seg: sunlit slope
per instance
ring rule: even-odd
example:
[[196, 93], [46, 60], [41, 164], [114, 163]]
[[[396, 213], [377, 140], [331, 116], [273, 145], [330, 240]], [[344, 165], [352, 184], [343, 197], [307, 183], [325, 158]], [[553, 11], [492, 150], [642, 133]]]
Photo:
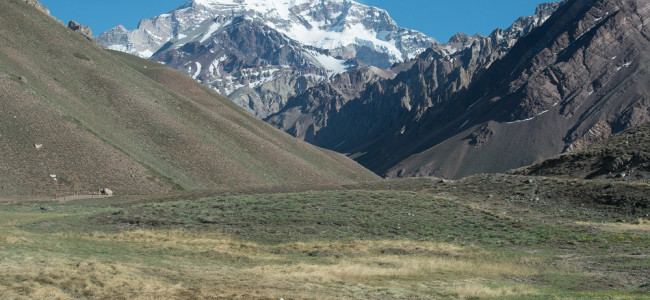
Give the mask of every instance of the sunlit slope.
[[325, 185], [376, 179], [375, 175], [343, 157], [300, 142], [274, 129], [237, 108], [226, 99], [204, 88], [181, 73], [148, 61], [103, 50], [45, 15], [20, 1], [1, 1], [0, 9], [0, 195], [57, 194], [92, 191], [102, 187], [109, 187], [119, 193], [140, 193], [163, 192], [175, 189], [196, 189], [276, 184]]

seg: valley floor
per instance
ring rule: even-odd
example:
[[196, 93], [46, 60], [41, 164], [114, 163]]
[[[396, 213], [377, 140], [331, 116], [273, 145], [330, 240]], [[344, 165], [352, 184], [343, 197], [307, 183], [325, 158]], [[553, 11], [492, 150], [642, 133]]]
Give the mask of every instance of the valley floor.
[[649, 185], [641, 183], [608, 182], [500, 175], [479, 175], [455, 182], [421, 179], [395, 180], [310, 191], [260, 191], [256, 194], [236, 192], [191, 192], [154, 196], [120, 196], [111, 198], [67, 201], [12, 201], [0, 203], [0, 299], [70, 299], [74, 298], [171, 299], [259, 298], [264, 299], [451, 299], [460, 298], [529, 299], [649, 299], [650, 290], [650, 258]]

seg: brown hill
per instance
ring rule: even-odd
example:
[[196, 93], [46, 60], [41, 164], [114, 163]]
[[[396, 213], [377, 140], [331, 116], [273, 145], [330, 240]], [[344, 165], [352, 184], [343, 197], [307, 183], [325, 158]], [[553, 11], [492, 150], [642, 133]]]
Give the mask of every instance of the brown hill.
[[602, 141], [595, 143], [584, 149], [563, 154], [544, 161], [535, 165], [511, 171], [508, 173], [519, 175], [552, 176], [592, 179], [599, 178], [620, 180], [649, 182], [650, 176], [650, 122], [622, 132]]
[[246, 113], [234, 104], [178, 72], [158, 64], [131, 56], [102, 50], [84, 38], [22, 1], [0, 1], [0, 144], [0, 195], [57, 194], [93, 191], [108, 186], [118, 193], [148, 193], [182, 189], [237, 187], [260, 185], [328, 185], [375, 179], [375, 175], [342, 156], [298, 141]]

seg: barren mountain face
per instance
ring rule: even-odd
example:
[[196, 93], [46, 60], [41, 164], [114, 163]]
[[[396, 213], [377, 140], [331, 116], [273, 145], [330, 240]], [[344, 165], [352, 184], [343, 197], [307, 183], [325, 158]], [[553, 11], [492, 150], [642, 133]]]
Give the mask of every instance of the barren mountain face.
[[[598, 1], [566, 1], [545, 24], [525, 37], [500, 61], [496, 62], [463, 93], [459, 94], [450, 110], [441, 113], [458, 116], [446, 126], [434, 120], [428, 120], [436, 127], [446, 128], [447, 132], [432, 135], [434, 142], [424, 147], [431, 147], [390, 168], [389, 174], [437, 174], [456, 177], [478, 172], [496, 172], [533, 163], [541, 159], [569, 150], [577, 149], [628, 128], [650, 121], [648, 60], [650, 3], [646, 1], [629, 1], [602, 0]], [[473, 144], [474, 136], [482, 136], [482, 144]], [[453, 152], [442, 157], [437, 153]]]
[[[650, 3], [646, 1], [609, 0], [577, 1], [564, 1], [551, 17], [540, 26], [546, 11], [552, 12], [556, 7], [541, 6], [532, 22], [524, 24], [523, 19], [504, 32], [499, 30], [485, 38], [458, 35], [445, 45], [434, 47], [406, 66], [407, 70], [396, 75], [395, 79], [381, 80], [369, 85], [356, 97], [334, 111], [329, 109], [327, 119], [304, 125], [299, 120], [312, 121], [289, 108], [270, 118], [271, 122], [316, 144], [346, 153], [377, 173], [389, 176], [429, 176], [460, 177], [480, 172], [498, 172], [526, 165], [565, 151], [577, 149], [630, 127], [650, 121], [648, 61]], [[505, 32], [524, 27], [521, 38], [505, 39]], [[302, 107], [299, 111], [311, 111]]]
[[[291, 98], [283, 110], [269, 117], [267, 121], [297, 137], [329, 148], [345, 145], [346, 141], [351, 143], [360, 142], [364, 144], [365, 136], [372, 135], [372, 131], [384, 131], [389, 124], [371, 119], [386, 116], [363, 112], [364, 108], [357, 112], [357, 123], [354, 127], [342, 128], [331, 136], [319, 131], [327, 126], [338, 127], [331, 121], [348, 101], [364, 103], [374, 101], [381, 102], [388, 106], [392, 106], [397, 103], [399, 107], [385, 107], [396, 118], [418, 119], [436, 103], [442, 102], [459, 91], [466, 89], [476, 75], [481, 73], [497, 59], [506, 54], [518, 39], [543, 23], [557, 7], [557, 3], [540, 4], [534, 16], [522, 17], [506, 30], [498, 29], [488, 36], [470, 36], [460, 33], [454, 36], [445, 44], [435, 44], [416, 59], [399, 64], [387, 71], [359, 70], [340, 75]], [[337, 138], [338, 134], [349, 134], [346, 138]], [[383, 90], [384, 86], [390, 86], [390, 90]], [[401, 126], [397, 131], [404, 134]]]

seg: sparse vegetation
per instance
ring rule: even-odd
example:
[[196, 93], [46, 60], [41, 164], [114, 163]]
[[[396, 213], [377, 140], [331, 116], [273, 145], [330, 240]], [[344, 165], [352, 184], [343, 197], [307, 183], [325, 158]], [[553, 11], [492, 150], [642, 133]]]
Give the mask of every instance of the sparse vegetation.
[[[514, 185], [511, 181], [524, 182], [523, 177], [511, 176], [494, 177], [492, 183], [480, 176], [453, 183], [412, 179], [343, 187], [337, 189], [282, 193], [278, 190], [249, 194], [223, 191], [218, 194], [187, 192], [157, 196], [135, 196], [65, 202], [8, 203], [0, 207], [0, 262], [7, 271], [1, 275], [0, 294], [16, 298], [43, 298], [50, 296], [81, 298], [123, 297], [128, 298], [281, 298], [290, 299], [379, 298], [426, 299], [449, 298], [609, 298], [643, 298], [647, 295], [650, 237], [647, 230], [613, 230], [607, 226], [623, 219], [631, 226], [643, 226], [646, 221], [638, 221], [639, 215], [648, 213], [647, 206], [634, 213], [602, 205], [582, 206], [594, 199], [577, 202], [555, 200], [552, 204], [504, 201], [529, 189], [529, 183]], [[535, 178], [539, 190], [572, 184], [567, 180]]]
[[67, 195], [88, 194], [108, 186], [118, 194], [145, 194], [187, 190], [278, 185], [290, 183], [315, 186], [347, 184], [380, 178], [342, 155], [318, 148], [297, 140], [247, 113], [230, 101], [180, 72], [154, 62], [126, 54], [104, 50], [22, 1], [0, 1], [0, 110], [3, 116], [0, 125], [0, 170], [0, 197], [30, 196], [46, 196], [50, 198]]

